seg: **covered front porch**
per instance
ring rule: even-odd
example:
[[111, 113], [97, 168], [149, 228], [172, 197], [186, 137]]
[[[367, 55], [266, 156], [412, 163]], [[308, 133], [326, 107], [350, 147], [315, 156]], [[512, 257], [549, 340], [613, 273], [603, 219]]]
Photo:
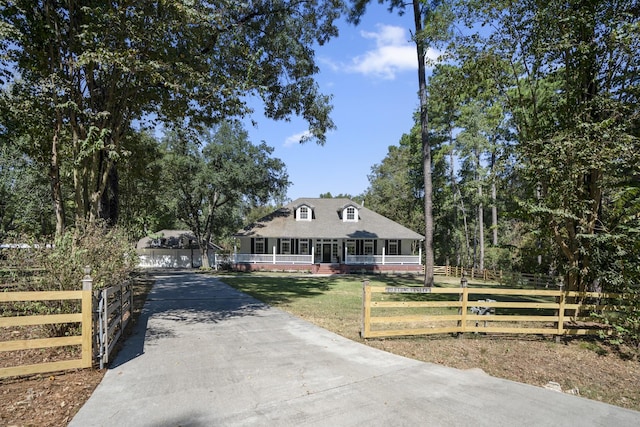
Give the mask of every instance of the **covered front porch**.
[[[250, 242], [241, 242], [240, 250], [236, 248], [232, 256], [232, 261], [237, 270], [308, 271], [313, 273], [326, 272], [329, 268], [332, 272], [347, 273], [358, 271], [422, 271], [422, 252], [420, 242], [416, 241], [361, 239], [261, 239], [257, 241], [253, 238]], [[269, 253], [255, 253], [255, 248], [261, 249], [269, 247]], [[242, 253], [242, 247], [254, 249], [249, 253]], [[268, 247], [265, 243], [271, 243]]]

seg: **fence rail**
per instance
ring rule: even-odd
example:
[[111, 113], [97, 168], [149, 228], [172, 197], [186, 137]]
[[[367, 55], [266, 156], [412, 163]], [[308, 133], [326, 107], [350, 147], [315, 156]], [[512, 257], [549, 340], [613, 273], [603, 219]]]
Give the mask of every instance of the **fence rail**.
[[37, 315], [0, 318], [0, 327], [32, 326], [71, 323], [81, 323], [80, 335], [61, 337], [13, 340], [0, 342], [0, 351], [13, 351], [48, 348], [66, 346], [81, 346], [81, 358], [77, 359], [0, 368], [0, 378], [51, 372], [69, 369], [92, 367], [92, 293], [90, 287], [86, 289], [83, 285], [83, 290], [73, 291], [8, 292], [0, 292], [0, 303], [51, 301], [80, 300], [80, 312], [65, 314]]
[[613, 311], [623, 306], [630, 296], [619, 294], [554, 290], [475, 288], [374, 287], [365, 282], [363, 286], [363, 298], [361, 334], [363, 338], [475, 332], [521, 334], [582, 335], [612, 332], [604, 325], [597, 324], [584, 313]]

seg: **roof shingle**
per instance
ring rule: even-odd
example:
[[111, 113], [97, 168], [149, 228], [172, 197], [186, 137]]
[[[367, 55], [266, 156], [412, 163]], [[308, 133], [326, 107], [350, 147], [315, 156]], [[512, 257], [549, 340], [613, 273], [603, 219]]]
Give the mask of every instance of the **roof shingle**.
[[[349, 199], [341, 198], [299, 198], [266, 216], [235, 234], [234, 237], [299, 238], [317, 238], [334, 239], [338, 238], [359, 239], [405, 239], [424, 240], [423, 236], [371, 210], [357, 204]], [[314, 211], [313, 221], [295, 221], [294, 210], [302, 205], [307, 205]], [[358, 208], [359, 217], [357, 222], [343, 222], [340, 216], [342, 209], [347, 205], [352, 205]]]

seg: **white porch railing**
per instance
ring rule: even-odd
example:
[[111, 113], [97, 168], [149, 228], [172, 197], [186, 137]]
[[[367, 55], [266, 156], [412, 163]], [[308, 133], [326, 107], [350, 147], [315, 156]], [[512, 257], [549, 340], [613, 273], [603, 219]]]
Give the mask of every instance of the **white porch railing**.
[[302, 255], [280, 254], [235, 254], [235, 263], [264, 264], [304, 264], [308, 265], [313, 264], [313, 255]]
[[[314, 263], [313, 255], [263, 254], [235, 254], [234, 263], [263, 264], [302, 264], [309, 265]], [[416, 255], [347, 255], [345, 264], [356, 265], [420, 265], [421, 261], [420, 256]]]
[[345, 264], [358, 265], [421, 265], [421, 255], [346, 255]]

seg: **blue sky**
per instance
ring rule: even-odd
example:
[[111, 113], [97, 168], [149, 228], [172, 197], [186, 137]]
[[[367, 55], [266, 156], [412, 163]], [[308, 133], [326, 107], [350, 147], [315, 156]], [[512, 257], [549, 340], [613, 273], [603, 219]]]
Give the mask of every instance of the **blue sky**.
[[258, 106], [252, 119], [258, 124], [252, 127], [247, 119], [245, 126], [251, 141], [257, 143], [264, 141], [275, 149], [273, 155], [285, 162], [291, 183], [287, 196], [293, 200], [302, 197], [317, 197], [322, 193], [358, 195], [367, 190], [370, 168], [384, 159], [390, 145], [397, 145], [402, 135], [409, 132], [413, 123], [413, 115], [419, 105], [416, 50], [415, 45], [410, 40], [414, 17], [410, 11], [401, 17], [387, 12], [386, 7], [375, 3], [370, 5], [360, 24], [356, 27], [341, 20], [339, 37], [316, 49], [317, 62], [321, 70], [316, 79], [323, 94], [333, 94], [333, 119], [337, 129], [328, 134], [326, 144], [322, 147], [313, 142], [300, 144], [296, 141], [308, 128], [302, 119], [294, 118], [289, 122], [277, 122], [264, 118]]

